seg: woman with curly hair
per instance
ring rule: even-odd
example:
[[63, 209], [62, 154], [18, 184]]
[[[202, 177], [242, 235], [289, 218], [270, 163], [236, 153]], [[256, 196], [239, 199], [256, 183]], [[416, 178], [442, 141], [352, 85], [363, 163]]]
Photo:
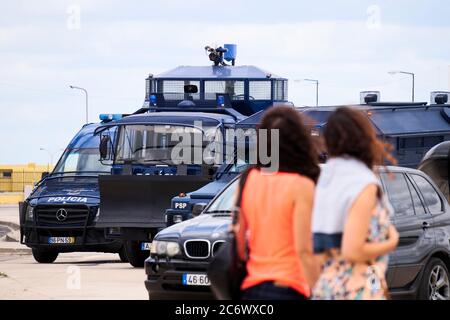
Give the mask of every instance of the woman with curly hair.
[[378, 300], [387, 299], [388, 294], [385, 276], [388, 254], [396, 248], [399, 236], [389, 219], [391, 207], [382, 194], [380, 182], [374, 171], [378, 165], [384, 165], [385, 161], [396, 162], [389, 153], [391, 147], [379, 140], [365, 112], [345, 107], [337, 110], [329, 117], [324, 133], [325, 142], [329, 158], [328, 162], [323, 167], [317, 184], [313, 212], [314, 249], [323, 262], [321, 275], [313, 290], [313, 298], [320, 300]]
[[[314, 260], [311, 232], [311, 221], [315, 184], [319, 175], [318, 155], [313, 146], [310, 129], [304, 124], [301, 116], [297, 110], [291, 107], [274, 107], [265, 113], [258, 131], [258, 148], [267, 147], [267, 150], [279, 150], [278, 172], [268, 172], [269, 164], [259, 164], [245, 173], [241, 179], [242, 192], [239, 191], [240, 212], [235, 230], [238, 252], [242, 260], [246, 261], [247, 275], [242, 284], [242, 298], [248, 300], [298, 300], [310, 298], [310, 288], [319, 272]], [[279, 141], [260, 139], [262, 130], [278, 132]]]

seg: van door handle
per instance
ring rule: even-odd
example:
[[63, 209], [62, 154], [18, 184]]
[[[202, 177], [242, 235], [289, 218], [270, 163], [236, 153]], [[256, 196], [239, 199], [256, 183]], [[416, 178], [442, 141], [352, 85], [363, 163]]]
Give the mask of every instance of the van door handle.
[[423, 222], [422, 227], [423, 229], [427, 229], [431, 227], [430, 223], [426, 222]]

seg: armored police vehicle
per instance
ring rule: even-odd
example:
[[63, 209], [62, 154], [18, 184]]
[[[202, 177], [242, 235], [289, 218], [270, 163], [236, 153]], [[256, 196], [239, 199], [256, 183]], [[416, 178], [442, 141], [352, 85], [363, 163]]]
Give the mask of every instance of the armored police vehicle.
[[[150, 243], [157, 232], [166, 226], [164, 212], [170, 205], [171, 198], [175, 195], [195, 190], [211, 182], [219, 166], [229, 157], [234, 155], [234, 148], [227, 148], [227, 143], [235, 139], [227, 136], [228, 132], [234, 128], [235, 124], [256, 113], [277, 104], [285, 104], [287, 100], [287, 80], [253, 66], [234, 66], [236, 45], [225, 45], [224, 48], [214, 49], [207, 47], [210, 59], [215, 65], [199, 67], [182, 66], [154, 77], [150, 76], [147, 80], [145, 101], [142, 114], [130, 116], [110, 124], [101, 125], [95, 132], [99, 135], [107, 134], [102, 140], [101, 153], [102, 162], [112, 165], [112, 175], [100, 177], [101, 206], [97, 225], [107, 228], [107, 235], [112, 238], [117, 237], [124, 240], [128, 259], [133, 266], [142, 267], [149, 254]], [[117, 130], [117, 138], [115, 143], [108, 142], [109, 130]], [[233, 63], [227, 66], [226, 61]]]
[[[99, 124], [87, 124], [78, 132], [69, 144], [52, 172], [44, 177], [35, 187], [33, 191], [21, 206], [20, 215], [20, 221], [21, 243], [31, 247], [33, 255], [36, 261], [42, 263], [51, 263], [55, 261], [59, 253], [81, 251], [85, 251], [119, 253], [122, 261], [127, 261], [121, 241], [105, 239], [105, 229], [96, 227], [95, 223], [98, 215], [100, 197], [98, 183], [98, 176], [103, 175], [109, 175], [111, 167], [99, 162], [99, 138], [93, 134]], [[119, 115], [102, 115], [101, 119], [107, 122], [117, 119]]]
[[449, 202], [450, 200], [450, 179], [449, 181], [450, 173], [450, 141], [446, 141], [438, 145], [433, 148], [427, 153], [419, 166], [420, 170], [428, 174], [434, 181], [437, 185], [441, 191], [446, 197]]
[[192, 218], [199, 215], [210, 201], [231, 181], [243, 172], [248, 167], [248, 163], [241, 161], [231, 164], [223, 164], [217, 171], [212, 182], [195, 191], [187, 193], [181, 193], [173, 198], [171, 201], [171, 207], [167, 209], [165, 214], [166, 226], [170, 226]]
[[[413, 103], [384, 102], [380, 101], [380, 95], [377, 91], [376, 93], [362, 93], [361, 101], [361, 105], [353, 106], [364, 111], [376, 129], [379, 137], [393, 146], [393, 155], [398, 161], [398, 166], [413, 168], [417, 168], [425, 154], [433, 147], [442, 142], [450, 140], [450, 105], [447, 103], [449, 94], [444, 92], [435, 92], [431, 93], [431, 100], [430, 104], [425, 102]], [[325, 125], [329, 116], [335, 107], [322, 107], [316, 110], [312, 108], [304, 114], [317, 121], [318, 135]]]
[[[417, 168], [425, 154], [436, 145], [442, 142], [450, 140], [450, 106], [448, 102], [449, 92], [432, 92], [430, 105], [426, 102], [386, 102], [380, 101], [380, 92], [361, 92], [361, 104], [348, 106], [364, 111], [375, 129], [379, 137], [393, 146], [393, 155], [398, 161], [398, 166]], [[311, 107], [300, 111], [309, 123], [314, 125], [311, 134], [315, 136], [320, 136], [327, 122], [328, 117], [338, 108], [343, 106], [323, 106], [319, 107]], [[260, 112], [242, 121], [239, 125], [251, 127], [258, 125], [264, 113]]]
[[[350, 106], [364, 111], [367, 115], [376, 129], [378, 136], [390, 143], [394, 148], [393, 154], [398, 161], [398, 165], [413, 168], [417, 168], [421, 160], [428, 150], [440, 142], [450, 140], [450, 106], [448, 102], [449, 93], [443, 92], [432, 92], [431, 97], [431, 103], [398, 103], [380, 102], [380, 92], [361, 92], [361, 104]], [[215, 181], [196, 191], [182, 194], [173, 198], [170, 209], [166, 209], [166, 220], [168, 226], [180, 222], [198, 215], [215, 195], [224, 187], [224, 183], [230, 181], [228, 178], [233, 176], [233, 171], [229, 174], [218, 176]], [[313, 127], [311, 134], [319, 137], [326, 123], [329, 116], [338, 106], [298, 108], [298, 111], [302, 113], [306, 119]], [[246, 129], [256, 127], [264, 114], [264, 110], [239, 122], [236, 127]], [[235, 167], [223, 167], [227, 170], [235, 170]], [[245, 169], [242, 165], [239, 169]], [[432, 173], [428, 172], [433, 177]]]

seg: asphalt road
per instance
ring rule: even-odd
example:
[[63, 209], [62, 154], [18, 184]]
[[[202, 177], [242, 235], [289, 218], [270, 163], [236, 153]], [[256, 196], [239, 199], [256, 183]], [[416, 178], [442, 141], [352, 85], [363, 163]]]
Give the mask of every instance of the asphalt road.
[[59, 256], [54, 264], [37, 264], [31, 255], [18, 255], [0, 254], [0, 299], [89, 299], [121, 300], [132, 299], [149, 299], [144, 285], [145, 273], [143, 269], [135, 269], [127, 263], [121, 263], [117, 254], [87, 253], [66, 253]]

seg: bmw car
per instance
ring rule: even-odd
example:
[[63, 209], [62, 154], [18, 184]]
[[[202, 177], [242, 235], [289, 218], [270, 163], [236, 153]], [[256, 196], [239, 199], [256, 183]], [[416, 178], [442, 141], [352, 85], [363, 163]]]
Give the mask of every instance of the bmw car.
[[[420, 171], [397, 167], [389, 167], [380, 171], [380, 177], [384, 190], [388, 195], [395, 212], [391, 218], [400, 233], [399, 245], [396, 251], [390, 255], [390, 262], [387, 278], [392, 297], [399, 299], [450, 300], [449, 270], [450, 266], [450, 206], [441, 192], [427, 175]], [[151, 256], [146, 260], [145, 267], [147, 278], [145, 283], [150, 299], [213, 299], [207, 272], [209, 263], [224, 242], [225, 236], [231, 222], [230, 210], [233, 206], [234, 194], [238, 183], [236, 178], [216, 196], [198, 217], [172, 226], [157, 234], [151, 246]]]

